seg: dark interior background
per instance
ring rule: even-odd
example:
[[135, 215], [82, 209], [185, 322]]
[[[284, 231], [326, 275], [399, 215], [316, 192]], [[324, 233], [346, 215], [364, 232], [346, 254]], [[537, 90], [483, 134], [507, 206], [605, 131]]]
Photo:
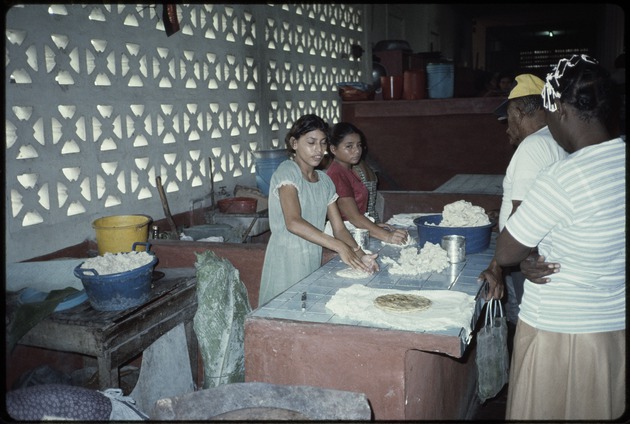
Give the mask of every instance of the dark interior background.
[[554, 4], [533, 3], [529, 4], [506, 4], [489, 3], [483, 4], [456, 5], [459, 15], [465, 20], [482, 23], [486, 29], [486, 69], [495, 70], [506, 68], [517, 70], [545, 68], [548, 63], [553, 63], [569, 54], [578, 53], [585, 53], [598, 57], [600, 52], [606, 48], [600, 36], [606, 21], [603, 17], [605, 12], [603, 4], [584, 4], [576, 3]]

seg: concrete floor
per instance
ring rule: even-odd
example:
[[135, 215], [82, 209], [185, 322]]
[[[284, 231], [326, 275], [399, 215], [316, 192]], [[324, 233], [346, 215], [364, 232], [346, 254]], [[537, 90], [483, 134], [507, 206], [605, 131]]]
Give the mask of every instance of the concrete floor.
[[472, 421], [481, 421], [485, 422], [490, 421], [505, 421], [505, 417], [507, 397], [507, 384], [500, 393], [494, 398], [487, 401], [478, 407], [477, 411], [473, 414]]

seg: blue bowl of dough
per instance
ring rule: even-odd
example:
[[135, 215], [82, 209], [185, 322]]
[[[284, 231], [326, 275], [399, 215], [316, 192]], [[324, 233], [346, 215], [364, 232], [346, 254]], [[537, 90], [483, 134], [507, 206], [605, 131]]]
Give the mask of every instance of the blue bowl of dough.
[[442, 214], [422, 216], [414, 219], [413, 221], [417, 228], [418, 232], [418, 244], [419, 248], [423, 248], [426, 242], [430, 242], [434, 244], [440, 245], [443, 236], [450, 235], [459, 235], [465, 237], [466, 254], [472, 254], [481, 252], [489, 247], [491, 239], [492, 229], [495, 224], [491, 223], [483, 226], [469, 227], [451, 227], [439, 226], [442, 220]]
[[148, 243], [133, 243], [132, 254], [137, 244], [145, 244], [147, 251], [152, 257], [150, 262], [131, 270], [108, 274], [99, 274], [95, 268], [82, 268], [83, 262], [74, 268], [74, 276], [80, 278], [87, 294], [90, 305], [97, 311], [118, 311], [141, 305], [149, 300], [153, 274], [153, 270], [159, 259], [153, 253], [148, 251]]

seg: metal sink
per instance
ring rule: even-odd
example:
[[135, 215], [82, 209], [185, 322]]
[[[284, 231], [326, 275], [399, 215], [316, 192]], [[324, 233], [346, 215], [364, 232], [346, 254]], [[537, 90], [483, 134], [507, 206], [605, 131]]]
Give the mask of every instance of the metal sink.
[[225, 214], [215, 210], [208, 212], [205, 217], [208, 224], [227, 224], [231, 226], [240, 234], [244, 235], [248, 230], [247, 237], [257, 236], [270, 230], [269, 223], [268, 212], [266, 208], [265, 210], [251, 214]]

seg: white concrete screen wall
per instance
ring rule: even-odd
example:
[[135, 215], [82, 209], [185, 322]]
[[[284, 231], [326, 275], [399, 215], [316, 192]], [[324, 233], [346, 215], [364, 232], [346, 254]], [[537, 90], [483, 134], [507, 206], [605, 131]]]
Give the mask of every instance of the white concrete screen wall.
[[154, 177], [161, 176], [174, 215], [191, 209], [191, 200], [209, 196], [211, 159], [216, 186], [255, 185], [254, 150], [281, 147], [290, 124], [304, 113], [318, 113], [332, 124], [341, 117], [336, 82], [365, 80], [365, 67], [349, 55], [352, 43], [364, 46], [364, 6], [324, 4], [281, 5], [246, 4], [240, 5], [176, 5], [180, 30], [167, 37], [162, 19], [162, 5], [85, 5], [37, 4], [13, 7], [6, 13], [5, 126], [5, 229], [7, 262], [19, 261], [95, 238], [91, 222], [102, 216], [139, 213], [164, 218]]

